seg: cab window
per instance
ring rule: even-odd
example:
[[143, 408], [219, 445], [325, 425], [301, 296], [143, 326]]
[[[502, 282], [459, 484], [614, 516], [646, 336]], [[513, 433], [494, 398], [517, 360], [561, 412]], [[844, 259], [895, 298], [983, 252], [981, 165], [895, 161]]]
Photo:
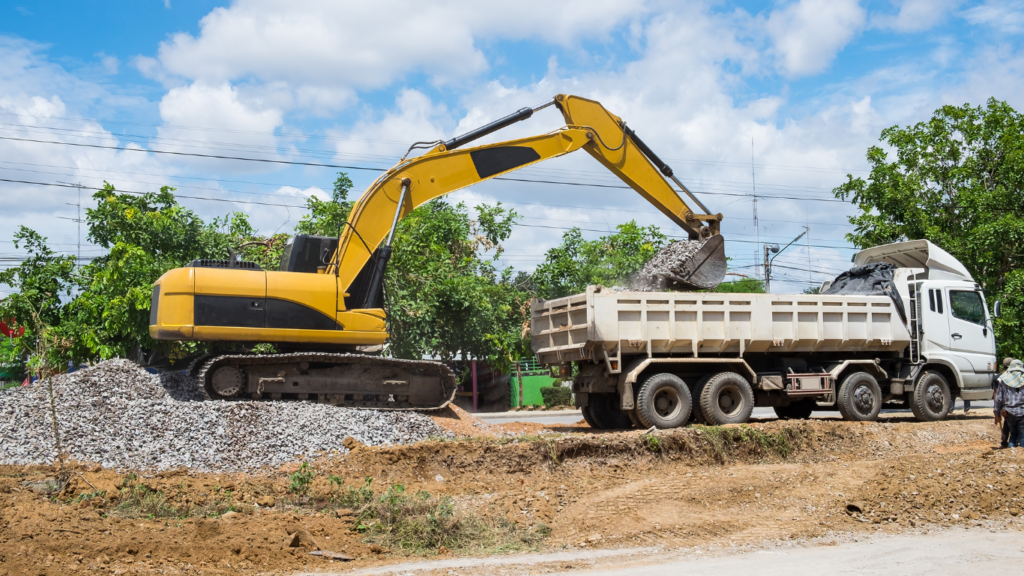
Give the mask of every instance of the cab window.
[[973, 323], [981, 325], [985, 325], [985, 312], [983, 300], [978, 292], [968, 291], [957, 291], [951, 290], [949, 293], [951, 311], [954, 317]]

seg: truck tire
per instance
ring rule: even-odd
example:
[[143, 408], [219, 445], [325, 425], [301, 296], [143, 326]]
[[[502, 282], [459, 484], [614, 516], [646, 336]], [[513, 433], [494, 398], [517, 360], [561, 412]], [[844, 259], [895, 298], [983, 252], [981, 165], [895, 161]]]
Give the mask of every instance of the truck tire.
[[620, 409], [618, 403], [618, 398], [617, 394], [611, 393], [593, 393], [589, 395], [590, 401], [588, 406], [591, 410], [591, 417], [596, 428], [609, 430], [612, 429], [628, 429], [632, 428], [632, 423], [627, 412]]
[[703, 390], [707, 383], [714, 374], [715, 373], [709, 373], [701, 377], [694, 386], [692, 391], [691, 396], [695, 401], [695, 404], [691, 412], [691, 421], [697, 424], [708, 424], [700, 405], [700, 401]]
[[712, 425], [737, 424], [746, 422], [749, 418], [754, 407], [754, 396], [750, 384], [739, 374], [732, 372], [722, 372], [711, 377], [705, 385], [701, 393], [700, 404], [703, 415], [707, 422]]
[[687, 423], [692, 409], [692, 400], [690, 390], [682, 379], [673, 374], [665, 373], [659, 373], [647, 377], [640, 388], [636, 402], [636, 414], [643, 426], [648, 427], [654, 426], [659, 429], [668, 429], [682, 426]]
[[817, 406], [813, 400], [799, 400], [801, 401], [792, 402], [787, 406], [778, 406], [774, 407], [774, 411], [780, 419], [784, 419], [805, 420], [810, 418], [812, 413]]
[[588, 404], [582, 407], [581, 411], [584, 419], [590, 428], [596, 429], [600, 429], [593, 417], [591, 412], [592, 404]]
[[919, 380], [911, 396], [910, 403], [912, 411], [916, 418], [921, 421], [935, 421], [944, 419], [951, 408], [953, 399], [948, 383], [943, 375], [937, 372], [927, 371]]
[[881, 390], [876, 379], [868, 373], [858, 371], [847, 375], [843, 380], [839, 389], [836, 402], [843, 419], [850, 421], [875, 421], [881, 409], [882, 399]]

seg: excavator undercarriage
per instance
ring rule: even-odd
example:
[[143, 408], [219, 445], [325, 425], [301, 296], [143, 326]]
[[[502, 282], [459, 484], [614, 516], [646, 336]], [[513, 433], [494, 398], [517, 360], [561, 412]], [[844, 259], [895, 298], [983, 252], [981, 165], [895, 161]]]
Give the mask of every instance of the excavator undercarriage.
[[393, 410], [428, 410], [444, 408], [453, 400], [457, 385], [455, 375], [446, 365], [432, 361], [393, 359], [357, 354], [310, 353], [263, 355], [226, 355], [198, 360], [190, 371], [212, 399], [227, 399], [242, 398], [279, 400], [284, 399], [307, 400], [339, 406]]

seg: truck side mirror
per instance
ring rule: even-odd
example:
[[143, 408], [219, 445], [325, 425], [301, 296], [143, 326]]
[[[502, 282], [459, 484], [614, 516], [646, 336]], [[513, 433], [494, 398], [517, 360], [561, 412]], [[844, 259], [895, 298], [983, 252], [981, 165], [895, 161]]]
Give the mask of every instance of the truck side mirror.
[[996, 318], [1000, 317], [1001, 311], [1001, 302], [997, 300], [994, 304], [993, 311], [993, 317]]

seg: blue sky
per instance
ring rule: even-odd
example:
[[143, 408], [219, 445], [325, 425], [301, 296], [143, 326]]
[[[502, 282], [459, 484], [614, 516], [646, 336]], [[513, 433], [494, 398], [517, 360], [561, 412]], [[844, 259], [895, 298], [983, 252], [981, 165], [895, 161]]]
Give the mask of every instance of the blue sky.
[[[262, 231], [289, 230], [301, 216], [305, 196], [330, 190], [334, 170], [177, 157], [150, 152], [164, 150], [381, 167], [392, 166], [412, 141], [446, 138], [561, 92], [595, 98], [628, 121], [712, 210], [724, 213], [723, 229], [736, 272], [753, 274], [758, 241], [785, 242], [808, 226], [811, 234], [780, 257], [775, 291], [799, 291], [844, 269], [852, 252], [844, 238], [851, 207], [833, 200], [829, 191], [851, 173], [864, 174], [864, 153], [886, 126], [924, 121], [941, 104], [983, 104], [990, 96], [1024, 108], [1024, 2], [1019, 0], [970, 2], [954, 0], [808, 0], [781, 2], [666, 2], [638, 0], [587, 0], [492, 2], [378, 0], [374, 2], [240, 0], [232, 3], [139, 0], [119, 3], [92, 1], [0, 4], [0, 136], [139, 149], [124, 151], [0, 139], [0, 179], [114, 185], [137, 192], [172, 183], [184, 197], [181, 202], [207, 218], [234, 210], [245, 211]], [[501, 201], [523, 215], [502, 259], [505, 265], [530, 270], [569, 226], [580, 226], [592, 238], [631, 218], [673, 232], [673, 225], [632, 192], [612, 189], [492, 182], [451, 195], [471, 205]], [[78, 228], [63, 218], [74, 217], [74, 190], [0, 181], [0, 229], [12, 233], [21, 223], [40, 230], [59, 249], [74, 251]], [[527, 178], [592, 183], [615, 183], [593, 160], [580, 154], [522, 171]], [[544, 132], [561, 126], [561, 116], [549, 110], [504, 132], [501, 139]], [[18, 256], [9, 238], [0, 235], [0, 256]], [[351, 171], [359, 193], [375, 173]], [[757, 195], [758, 229], [753, 228], [752, 162]]]

